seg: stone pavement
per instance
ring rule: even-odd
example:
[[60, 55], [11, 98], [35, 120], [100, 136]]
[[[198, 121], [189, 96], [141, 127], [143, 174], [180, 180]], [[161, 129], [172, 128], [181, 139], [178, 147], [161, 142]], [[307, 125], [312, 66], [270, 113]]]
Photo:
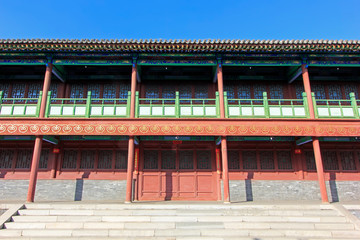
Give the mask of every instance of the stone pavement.
[[360, 210], [360, 204], [323, 204], [316, 202], [287, 202], [274, 204], [270, 203], [247, 203], [226, 204], [215, 202], [165, 202], [137, 203], [129, 204], [110, 202], [43, 202], [15, 205], [7, 204], [8, 211], [1, 218], [7, 217], [10, 221], [4, 223], [4, 229], [0, 229], [0, 239], [98, 239], [150, 239], [167, 240], [214, 239], [218, 240], [227, 239], [250, 240], [301, 240], [360, 239], [360, 220], [350, 212]]

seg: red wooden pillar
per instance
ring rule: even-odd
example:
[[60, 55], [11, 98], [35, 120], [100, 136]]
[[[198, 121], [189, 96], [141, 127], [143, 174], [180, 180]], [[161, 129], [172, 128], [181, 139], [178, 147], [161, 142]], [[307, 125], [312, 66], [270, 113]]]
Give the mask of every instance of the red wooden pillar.
[[136, 85], [137, 72], [137, 68], [136, 64], [133, 64], [132, 68], [131, 81], [131, 95], [130, 112], [130, 118], [135, 118], [135, 103]]
[[39, 116], [40, 118], [44, 118], [46, 106], [47, 96], [48, 92], [50, 87], [52, 70], [53, 66], [52, 63], [48, 63], [46, 67], [45, 78], [44, 77], [43, 91], [42, 89], [43, 93], [41, 103]]
[[138, 201], [138, 184], [139, 168], [139, 147], [137, 146], [135, 147], [134, 158], [134, 174], [135, 186], [134, 197], [134, 201]]
[[222, 178], [223, 178], [224, 196], [224, 202], [229, 204], [230, 200], [229, 179], [228, 167], [227, 150], [227, 143], [226, 138], [227, 137], [223, 136], [221, 138], [221, 144], [222, 162], [223, 173]]
[[219, 62], [217, 69], [217, 73], [218, 87], [220, 110], [220, 118], [225, 118], [225, 114], [224, 97], [224, 93], [223, 88], [224, 90], [223, 83], [223, 74], [221, 65]]
[[220, 201], [221, 199], [221, 156], [221, 152], [219, 148], [216, 148], [216, 162], [217, 178], [216, 176], [217, 184], [217, 200]]
[[130, 203], [132, 199], [132, 183], [133, 175], [134, 157], [134, 136], [130, 136], [129, 138], [128, 149], [128, 156], [127, 175], [127, 179], [126, 192], [126, 196], [125, 203]]
[[313, 137], [313, 145], [315, 160], [318, 178], [320, 189], [321, 194], [322, 202], [327, 203], [329, 202], [327, 193], [324, 175], [323, 166], [319, 141], [317, 137]]
[[315, 118], [313, 102], [312, 101], [311, 89], [309, 77], [307, 66], [306, 64], [302, 64], [301, 69], [302, 67], [302, 75], [304, 88], [307, 98], [308, 105], [309, 109], [310, 118], [313, 119]]
[[[36, 136], [34, 148], [32, 161], [30, 175], [28, 191], [27, 200], [29, 202], [33, 202], [34, 200], [36, 186], [38, 169], [39, 162], [41, 153], [42, 143], [42, 136]], [[48, 91], [50, 87], [51, 80], [52, 68], [53, 67], [52, 63], [48, 63], [46, 66], [46, 70], [44, 79], [43, 88], [43, 93], [41, 101], [39, 116], [39, 118], [44, 118], [45, 114], [47, 95]]]
[[30, 176], [29, 183], [27, 198], [28, 203], [29, 202], [33, 202], [34, 200], [35, 192], [37, 177], [38, 167], [40, 158], [42, 143], [42, 136], [36, 136], [33, 153]]

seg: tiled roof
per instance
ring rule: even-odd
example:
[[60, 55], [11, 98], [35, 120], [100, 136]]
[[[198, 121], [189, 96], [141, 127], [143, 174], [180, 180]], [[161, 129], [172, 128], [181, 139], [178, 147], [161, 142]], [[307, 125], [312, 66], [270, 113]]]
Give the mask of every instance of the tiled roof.
[[127, 52], [210, 52], [360, 52], [360, 40], [160, 40], [162, 39], [154, 40], [150, 39], [142, 40], [125, 39], [121, 40], [111, 40], [85, 39], [79, 40], [75, 39], [71, 40], [67, 39], [0, 39], [0, 51], [61, 51], [102, 52], [106, 51]]

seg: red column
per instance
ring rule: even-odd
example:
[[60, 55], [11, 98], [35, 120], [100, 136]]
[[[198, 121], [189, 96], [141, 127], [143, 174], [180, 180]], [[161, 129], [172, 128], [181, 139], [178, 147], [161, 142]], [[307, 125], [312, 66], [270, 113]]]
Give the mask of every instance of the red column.
[[228, 168], [227, 149], [227, 144], [226, 137], [222, 136], [224, 137], [221, 137], [221, 145], [222, 161], [223, 176], [222, 174], [223, 179], [224, 195], [224, 201], [225, 203], [229, 203], [230, 201], [229, 180]]
[[35, 192], [37, 177], [38, 167], [40, 158], [42, 143], [42, 136], [36, 136], [34, 148], [32, 161], [31, 168], [29, 183], [27, 199], [28, 202], [33, 202], [34, 200]]
[[125, 203], [130, 203], [132, 199], [132, 182], [133, 174], [134, 156], [134, 136], [130, 136], [129, 138], [128, 151], [128, 157], [127, 176], [126, 195]]
[[223, 82], [223, 74], [221, 64], [218, 64], [217, 71], [218, 89], [219, 95], [220, 113], [220, 118], [225, 118], [225, 114], [224, 99]]
[[135, 147], [134, 158], [134, 172], [135, 186], [134, 197], [134, 201], [138, 201], [138, 183], [139, 167], [139, 147], [137, 146]]
[[217, 189], [218, 195], [217, 193], [218, 199], [216, 200], [220, 201], [221, 199], [221, 158], [220, 156], [221, 152], [219, 148], [216, 148], [216, 164], [217, 176], [216, 181], [217, 179]]
[[135, 103], [136, 85], [137, 72], [137, 68], [136, 64], [133, 64], [132, 70], [131, 81], [131, 96], [130, 113], [130, 118], [135, 118]]
[[318, 138], [314, 137], [313, 138], [313, 146], [315, 159], [317, 172], [320, 189], [321, 194], [322, 202], [327, 203], [329, 202], [327, 193], [324, 175], [323, 166], [320, 148], [319, 142]]
[[48, 63], [46, 67], [46, 71], [44, 80], [43, 89], [43, 93], [41, 103], [39, 116], [40, 118], [44, 118], [45, 114], [46, 105], [47, 97], [48, 92], [50, 87], [52, 70], [53, 66], [52, 63]]
[[307, 97], [308, 104], [309, 110], [310, 118], [313, 119], [315, 118], [313, 102], [312, 101], [311, 90], [309, 77], [308, 70], [306, 64], [302, 64], [301, 69], [302, 67], [302, 74], [304, 89], [306, 93]]

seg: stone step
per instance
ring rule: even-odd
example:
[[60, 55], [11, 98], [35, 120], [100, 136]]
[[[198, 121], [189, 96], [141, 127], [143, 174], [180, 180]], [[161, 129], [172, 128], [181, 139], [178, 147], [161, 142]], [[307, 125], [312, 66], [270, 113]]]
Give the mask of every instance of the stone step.
[[195, 215], [208, 215], [210, 216], [235, 215], [248, 216], [246, 215], [255, 216], [340, 216], [339, 212], [332, 210], [303, 210], [305, 211], [297, 210], [258, 210], [254, 209], [236, 210], [220, 210], [216, 211], [212, 210], [192, 210], [188, 209], [178, 210], [160, 210], [162, 209], [154, 210], [156, 209], [148, 210], [93, 210], [73, 209], [75, 210], [67, 209], [22, 209], [18, 211], [19, 215], [25, 215], [23, 216], [33, 215], [31, 216], [37, 215], [41, 216], [52, 215], [89, 215], [87, 216], [96, 215], [151, 215], [149, 216], [158, 215], [162, 216], [167, 215], [176, 215], [180, 216]]
[[[123, 203], [115, 204], [85, 204], [81, 203], [77, 204], [60, 204], [51, 203], [47, 204], [39, 203], [29, 203], [25, 205], [26, 209], [76, 209], [93, 210], [97, 209], [100, 210], [109, 209], [113, 210], [142, 209], [160, 209], [164, 210], [179, 209], [204, 210], [209, 209], [217, 209], [215, 210], [224, 209], [229, 209], [233, 210], [238, 209], [268, 209], [277, 210], [275, 209], [284, 210], [299, 210], [299, 205], [270, 205], [252, 205], [220, 204], [158, 204], [136, 204], [138, 203], [130, 204], [121, 204]], [[327, 204], [301, 204], [301, 210], [312, 210], [333, 209], [331, 205]]]

